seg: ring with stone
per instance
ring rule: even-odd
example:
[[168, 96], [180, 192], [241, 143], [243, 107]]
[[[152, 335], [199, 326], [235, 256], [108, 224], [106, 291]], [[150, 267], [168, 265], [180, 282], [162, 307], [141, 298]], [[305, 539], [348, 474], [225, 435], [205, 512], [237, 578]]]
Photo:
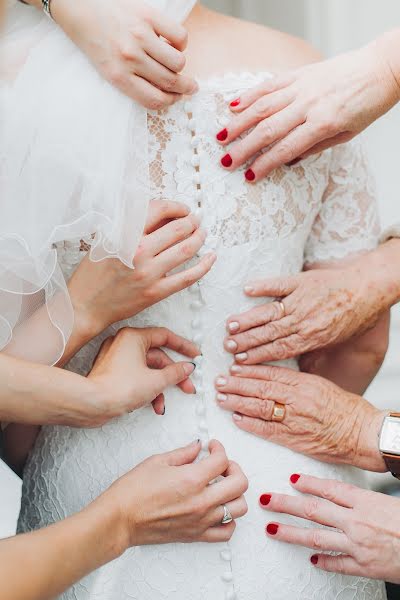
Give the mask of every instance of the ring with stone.
[[222, 519], [221, 521], [221, 525], [225, 525], [231, 523], [233, 520], [233, 518], [229, 510], [226, 505], [223, 505], [224, 514]]

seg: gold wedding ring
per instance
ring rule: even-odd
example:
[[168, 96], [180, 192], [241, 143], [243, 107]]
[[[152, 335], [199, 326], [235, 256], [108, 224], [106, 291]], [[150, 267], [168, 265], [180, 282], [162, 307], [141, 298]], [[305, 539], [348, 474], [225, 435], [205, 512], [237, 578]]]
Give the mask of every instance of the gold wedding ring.
[[280, 306], [281, 310], [281, 316], [278, 318], [281, 319], [286, 315], [286, 309], [284, 304], [283, 301], [279, 301], [278, 304]]
[[277, 422], [281, 422], [284, 420], [286, 413], [286, 406], [277, 402], [274, 402], [273, 412], [272, 415], [272, 419], [270, 420]]

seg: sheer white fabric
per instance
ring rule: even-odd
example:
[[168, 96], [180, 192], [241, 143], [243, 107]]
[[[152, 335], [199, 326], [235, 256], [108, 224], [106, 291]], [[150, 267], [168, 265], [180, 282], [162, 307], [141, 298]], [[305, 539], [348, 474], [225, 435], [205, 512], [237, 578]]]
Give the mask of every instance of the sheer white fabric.
[[[147, 112], [101, 78], [86, 58], [51, 20], [37, 11], [17, 3], [11, 3], [6, 39], [6, 71], [3, 75], [2, 89], [6, 115], [0, 157], [2, 188], [0, 222], [0, 349], [4, 348], [9, 353], [40, 362], [55, 363], [62, 355], [73, 325], [73, 312], [64, 280], [57, 264], [54, 243], [94, 235], [91, 254], [93, 261], [116, 256], [130, 267], [145, 223], [149, 198]], [[195, 4], [195, 0], [150, 0], [150, 4], [162, 11], [167, 9], [170, 19], [183, 20]], [[41, 320], [42, 343], [38, 344], [31, 332], [37, 330], [32, 320]]]
[[[44, 427], [25, 471], [20, 531], [27, 531], [47, 525], [84, 507], [119, 476], [150, 455], [170, 450], [200, 437], [205, 446], [210, 438], [221, 439], [230, 457], [241, 465], [249, 479], [249, 514], [240, 521], [230, 544], [172, 544], [131, 549], [117, 560], [85, 578], [62, 596], [62, 600], [382, 600], [386, 599], [383, 583], [326, 573], [311, 567], [309, 550], [267, 540], [264, 531], [267, 516], [258, 506], [259, 493], [271, 491], [290, 493], [289, 475], [296, 471], [363, 484], [361, 473], [350, 468], [323, 464], [237, 430], [230, 415], [215, 405], [214, 377], [227, 372], [232, 359], [222, 348], [227, 316], [252, 307], [256, 302], [244, 296], [243, 287], [250, 278], [297, 274], [305, 261], [312, 263], [339, 258], [375, 247], [380, 230], [373, 188], [361, 147], [355, 142], [301, 162], [297, 167], [280, 169], [266, 180], [252, 186], [244, 182], [243, 170], [228, 173], [219, 166], [220, 147], [214, 133], [223, 127], [229, 115], [227, 102], [244, 90], [261, 82], [266, 75], [241, 74], [201, 83], [201, 91], [188, 103], [182, 103], [149, 119], [149, 148], [152, 194], [155, 198], [176, 199], [203, 209], [203, 226], [208, 232], [205, 252], [215, 248], [219, 258], [212, 270], [200, 283], [143, 312], [128, 323], [137, 326], [162, 325], [201, 343], [202, 354], [195, 372], [196, 397], [184, 397], [177, 388], [166, 392], [166, 417], [156, 417], [150, 407], [130, 414], [97, 430], [79, 430], [63, 427]], [[58, 244], [59, 260], [68, 278], [80, 261], [79, 240], [74, 244]], [[84, 374], [97, 352], [102, 338], [94, 340], [75, 357], [68, 368]], [[288, 361], [287, 365], [297, 369], [296, 361]]]

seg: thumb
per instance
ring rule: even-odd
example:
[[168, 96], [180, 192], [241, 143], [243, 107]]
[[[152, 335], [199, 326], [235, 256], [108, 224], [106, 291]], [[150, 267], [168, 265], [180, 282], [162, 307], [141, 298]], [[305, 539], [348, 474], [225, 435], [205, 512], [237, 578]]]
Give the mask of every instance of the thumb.
[[290, 295], [296, 288], [299, 282], [299, 276], [294, 277], [283, 277], [260, 280], [252, 282], [246, 285], [244, 289], [247, 295], [255, 297], [261, 296], [274, 297], [284, 297]]
[[189, 445], [182, 448], [177, 449], [168, 453], [164, 455], [167, 461], [170, 466], [181, 466], [193, 463], [198, 456], [201, 449], [201, 445], [200, 440], [196, 440]]
[[184, 381], [194, 372], [196, 365], [190, 362], [181, 362], [175, 363], [166, 366], [162, 369], [156, 371], [152, 371], [152, 375], [157, 386], [157, 394], [163, 392], [167, 387], [176, 385]]

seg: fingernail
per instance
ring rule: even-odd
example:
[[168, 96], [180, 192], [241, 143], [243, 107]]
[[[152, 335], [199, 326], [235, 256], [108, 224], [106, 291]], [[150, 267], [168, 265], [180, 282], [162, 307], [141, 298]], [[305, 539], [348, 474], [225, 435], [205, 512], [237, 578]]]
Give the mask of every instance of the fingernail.
[[246, 294], [250, 294], [254, 292], [254, 288], [251, 286], [246, 286], [245, 285], [244, 290]]
[[188, 362], [190, 363], [185, 363], [183, 369], [184, 367], [184, 370], [185, 374], [190, 375], [193, 373], [196, 368], [196, 364], [192, 362]]
[[217, 397], [218, 401], [223, 402], [227, 400], [227, 395], [223, 394], [218, 394]]
[[227, 154], [221, 158], [221, 164], [226, 168], [232, 167], [231, 166], [233, 162], [232, 158], [230, 154]]
[[164, 416], [166, 412], [166, 408], [165, 405], [162, 414], [161, 412], [162, 416]]
[[290, 476], [290, 480], [292, 484], [296, 484], [300, 478], [300, 475], [298, 474], [293, 474]]
[[238, 344], [233, 340], [228, 340], [226, 343], [226, 345], [227, 349], [232, 351], [235, 352], [238, 348]]
[[225, 386], [227, 384], [227, 380], [225, 378], [221, 377], [219, 377], [216, 382], [217, 386]]
[[193, 446], [197, 446], [201, 441], [199, 437], [198, 440], [197, 438], [194, 442], [193, 441], [191, 445]]
[[256, 177], [256, 176], [253, 170], [252, 169], [248, 169], [245, 174], [245, 177], [247, 181], [254, 181]]
[[216, 136], [216, 137], [218, 141], [225, 141], [228, 137], [228, 130], [225, 128], [219, 132]]
[[301, 161], [301, 158], [298, 158], [293, 160], [288, 163], [285, 163], [287, 164], [285, 165], [290, 167], [295, 165]]
[[247, 360], [248, 356], [248, 354], [246, 353], [240, 353], [236, 355], [235, 354], [235, 359], [239, 361], [240, 362]]
[[243, 417], [238, 413], [233, 413], [233, 419], [236, 421], [241, 421]]
[[318, 555], [312, 555], [310, 559], [310, 560], [313, 565], [317, 565], [318, 563]]
[[229, 331], [233, 333], [237, 332], [240, 328], [240, 324], [237, 322], [230, 322], [228, 326]]
[[274, 523], [269, 523], [266, 528], [267, 533], [270, 535], [276, 535], [278, 531], [279, 527], [279, 525]]
[[241, 100], [239, 99], [241, 98], [238, 98], [234, 100], [230, 103], [230, 106], [234, 108], [240, 105]]
[[234, 373], [238, 373], [242, 372], [242, 367], [238, 365], [232, 365], [230, 369], [231, 372]]
[[262, 494], [259, 499], [260, 503], [262, 506], [266, 506], [270, 503], [271, 499], [271, 495], [269, 494]]

